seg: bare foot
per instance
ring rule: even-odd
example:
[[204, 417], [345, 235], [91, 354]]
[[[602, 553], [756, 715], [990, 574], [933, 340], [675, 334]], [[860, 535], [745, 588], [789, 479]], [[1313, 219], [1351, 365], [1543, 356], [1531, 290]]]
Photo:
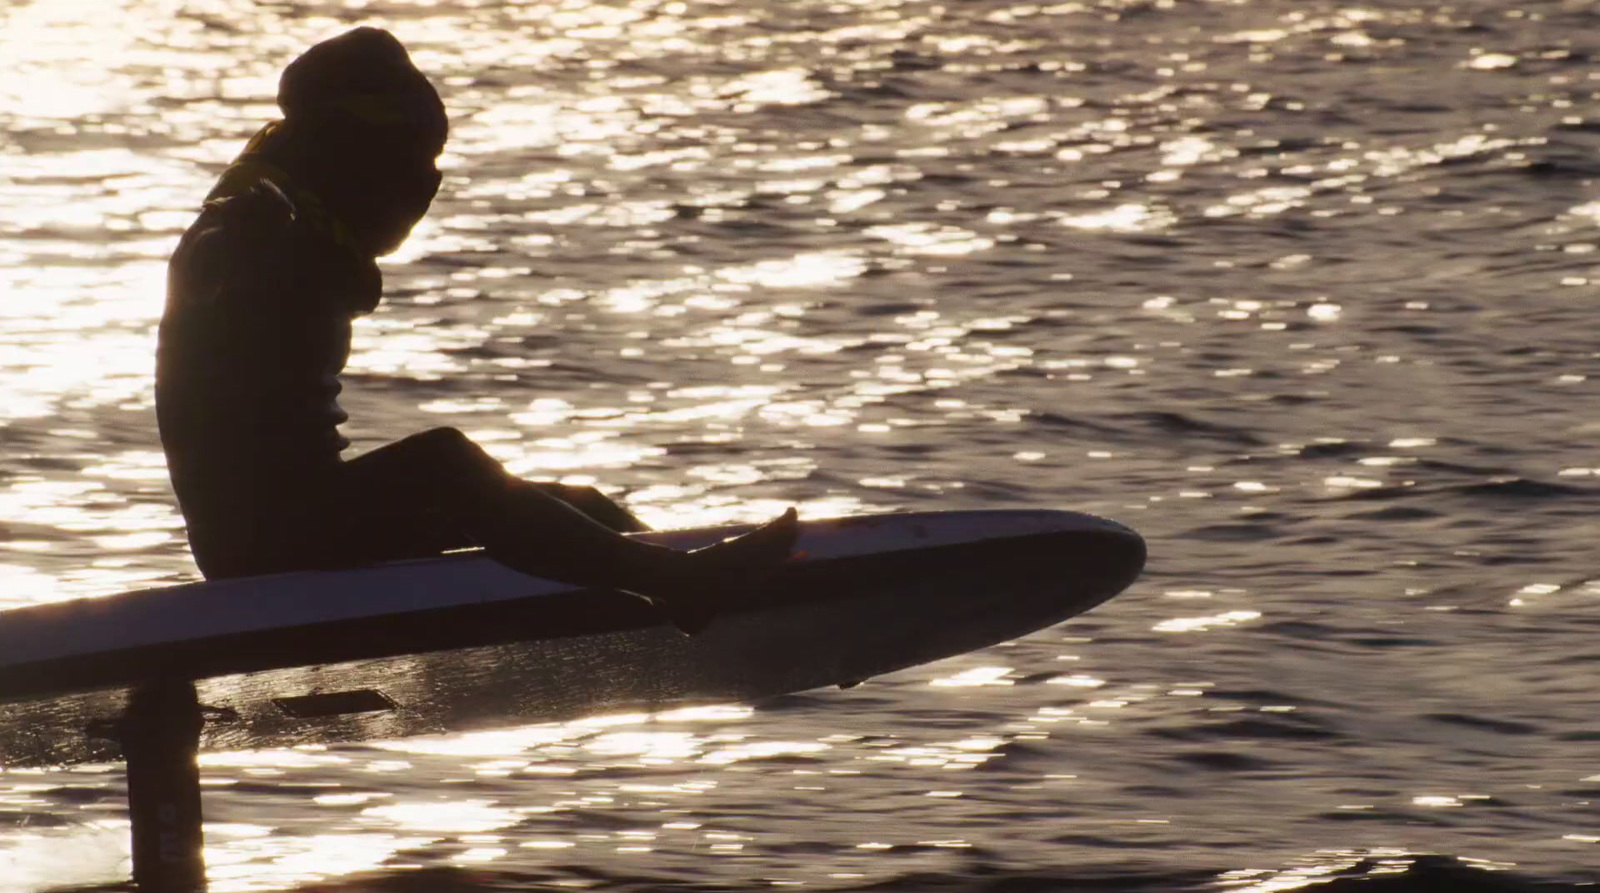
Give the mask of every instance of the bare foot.
[[705, 628], [719, 611], [732, 599], [769, 579], [790, 556], [799, 533], [796, 510], [791, 507], [776, 519], [748, 533], [685, 554], [681, 572], [676, 579], [665, 581], [659, 590], [654, 588], [646, 595], [679, 630], [687, 634], [694, 634]]

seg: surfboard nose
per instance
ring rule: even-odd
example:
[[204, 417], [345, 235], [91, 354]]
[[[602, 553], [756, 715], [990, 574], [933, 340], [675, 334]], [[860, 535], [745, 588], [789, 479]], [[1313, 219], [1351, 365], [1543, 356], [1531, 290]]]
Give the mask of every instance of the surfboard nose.
[[1142, 572], [1148, 559], [1148, 549], [1145, 541], [1137, 532], [1111, 521], [1107, 529], [1083, 533], [1084, 541], [1073, 545], [1073, 550], [1082, 563], [1082, 572], [1098, 579], [1107, 590], [1106, 599], [1121, 591], [1134, 582]]

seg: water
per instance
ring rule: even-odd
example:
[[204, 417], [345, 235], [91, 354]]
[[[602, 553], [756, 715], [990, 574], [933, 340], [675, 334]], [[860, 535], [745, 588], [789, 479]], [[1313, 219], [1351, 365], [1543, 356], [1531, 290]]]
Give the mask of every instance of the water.
[[[1592, 323], [1600, 226], [1595, 4], [1587, 2], [1012, 2], [744, 0], [257, 4], [234, 0], [37, 0], [0, 11], [0, 281], [0, 604], [22, 605], [194, 578], [154, 432], [150, 375], [165, 258], [215, 175], [272, 108], [276, 71], [301, 48], [359, 22], [392, 27], [444, 92], [454, 126], [441, 199], [387, 271], [388, 303], [360, 326], [345, 401], [358, 450], [434, 424], [461, 426], [523, 475], [597, 483], [661, 526], [763, 518], [792, 502], [810, 517], [896, 509], [1067, 507], [1123, 519], [1151, 542], [1150, 572], [1121, 598], [1066, 626], [938, 665], [775, 704], [317, 751], [214, 755], [204, 766], [213, 890], [849, 889], [1016, 890], [1539, 889], [1600, 881], [1595, 641], [1600, 630]], [[0, 884], [19, 892], [117, 883], [128, 871], [120, 772], [111, 766], [0, 775]]]

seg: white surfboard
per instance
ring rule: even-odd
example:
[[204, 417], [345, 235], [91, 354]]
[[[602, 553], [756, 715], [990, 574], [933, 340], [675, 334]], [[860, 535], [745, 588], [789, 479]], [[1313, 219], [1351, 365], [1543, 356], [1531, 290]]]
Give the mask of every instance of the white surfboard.
[[[695, 636], [682, 636], [637, 597], [526, 577], [474, 552], [356, 569], [199, 583], [0, 612], [0, 768], [117, 759], [119, 745], [100, 735], [122, 711], [129, 689], [164, 675], [194, 680], [210, 716], [201, 747], [225, 749], [388, 738], [767, 697], [832, 684], [844, 684], [1015, 638], [1086, 611], [1126, 588], [1143, 568], [1145, 545], [1131, 529], [1094, 516], [1058, 511], [972, 511], [874, 515], [804, 522], [796, 551], [805, 556]], [[700, 547], [750, 528], [726, 527], [638, 534], [678, 548]]]

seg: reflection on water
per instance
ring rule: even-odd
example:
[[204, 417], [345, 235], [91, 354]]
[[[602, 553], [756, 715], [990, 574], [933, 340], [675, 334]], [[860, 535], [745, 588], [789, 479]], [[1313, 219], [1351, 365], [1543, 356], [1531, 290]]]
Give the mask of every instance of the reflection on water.
[[[754, 712], [749, 706], [343, 747], [205, 757], [213, 888], [266, 891], [415, 866], [549, 870], [556, 884], [595, 884], [598, 870], [655, 884], [860, 886], [901, 878], [1056, 869], [1125, 874], [1159, 864], [1165, 880], [1264, 892], [1438, 871], [1411, 853], [1452, 853], [1468, 868], [1594, 879], [1596, 770], [1585, 746], [1598, 595], [1591, 549], [1594, 354], [1586, 300], [1596, 280], [1595, 109], [1585, 4], [1256, 3], [588, 2], [264, 5], [235, 0], [32, 0], [0, 9], [0, 476], [0, 607], [100, 594], [194, 577], [155, 437], [149, 378], [167, 254], [214, 177], [273, 108], [277, 71], [300, 48], [358, 21], [394, 28], [445, 92], [454, 130], [436, 209], [386, 265], [388, 303], [358, 326], [345, 401], [359, 450], [434, 424], [461, 426], [518, 474], [600, 485], [660, 527], [760, 519], [794, 503], [809, 517], [909, 508], [1071, 507], [1124, 518], [1154, 543], [1150, 581], [1064, 630], [845, 691], [808, 694]], [[116, 879], [127, 869], [116, 767], [0, 775], [0, 875], [30, 888]]]

